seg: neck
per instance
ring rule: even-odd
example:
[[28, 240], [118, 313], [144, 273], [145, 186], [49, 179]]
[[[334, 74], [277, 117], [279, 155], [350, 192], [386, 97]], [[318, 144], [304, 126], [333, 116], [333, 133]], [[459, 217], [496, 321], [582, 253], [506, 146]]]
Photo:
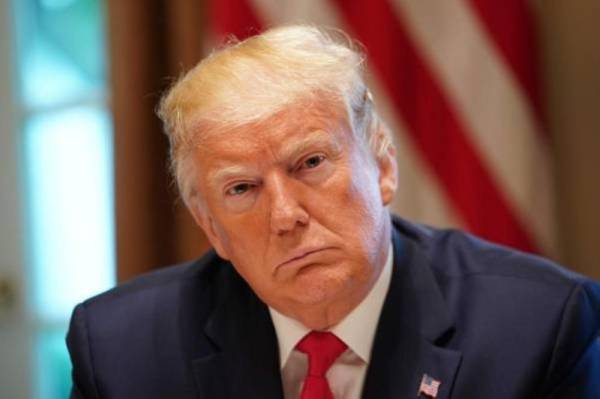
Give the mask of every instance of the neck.
[[342, 303], [338, 304], [332, 304], [328, 306], [319, 306], [318, 308], [309, 310], [292, 316], [311, 330], [323, 331], [331, 329], [347, 316], [366, 296], [368, 294], [368, 290], [365, 294], [360, 296], [360, 298], [352, 300], [348, 299]]

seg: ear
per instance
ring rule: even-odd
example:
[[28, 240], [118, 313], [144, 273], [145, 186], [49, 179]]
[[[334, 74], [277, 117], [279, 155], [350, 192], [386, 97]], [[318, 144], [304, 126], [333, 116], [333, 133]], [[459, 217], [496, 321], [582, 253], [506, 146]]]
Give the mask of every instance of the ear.
[[188, 209], [190, 212], [196, 223], [204, 232], [209, 242], [220, 257], [226, 260], [229, 260], [229, 255], [225, 248], [224, 243], [225, 239], [224, 234], [219, 228], [216, 222], [208, 212], [196, 199], [187, 204]]
[[379, 181], [380, 193], [383, 205], [386, 206], [391, 203], [395, 195], [397, 187], [397, 171], [396, 150], [392, 142], [390, 144], [385, 153], [377, 160], [379, 171]]

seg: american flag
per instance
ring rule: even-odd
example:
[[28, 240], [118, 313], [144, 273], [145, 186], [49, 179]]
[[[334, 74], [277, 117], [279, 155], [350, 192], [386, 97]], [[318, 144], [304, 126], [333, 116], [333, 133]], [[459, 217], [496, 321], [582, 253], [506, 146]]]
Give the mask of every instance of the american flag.
[[306, 23], [342, 29], [366, 46], [369, 65], [368, 82], [380, 113], [395, 133], [399, 168], [399, 191], [393, 208], [399, 215], [433, 225], [460, 227], [492, 240], [528, 251], [552, 255], [556, 252], [553, 201], [553, 165], [549, 138], [544, 127], [543, 109], [539, 87], [532, 1], [522, 0], [209, 0], [209, 13], [214, 41], [231, 33], [241, 39], [272, 26], [289, 23]]
[[438, 394], [438, 390], [441, 383], [440, 381], [434, 379], [428, 375], [424, 374], [421, 381], [417, 395], [418, 396], [422, 394], [432, 398], [436, 398]]

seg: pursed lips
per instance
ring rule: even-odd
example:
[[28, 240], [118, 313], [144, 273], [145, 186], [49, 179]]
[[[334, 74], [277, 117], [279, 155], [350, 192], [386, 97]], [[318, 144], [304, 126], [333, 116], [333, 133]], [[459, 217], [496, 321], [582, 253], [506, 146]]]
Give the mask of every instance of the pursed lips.
[[320, 247], [318, 248], [307, 248], [299, 250], [294, 251], [291, 257], [279, 264], [276, 268], [284, 267], [294, 263], [303, 259], [310, 255], [330, 249], [330, 247]]

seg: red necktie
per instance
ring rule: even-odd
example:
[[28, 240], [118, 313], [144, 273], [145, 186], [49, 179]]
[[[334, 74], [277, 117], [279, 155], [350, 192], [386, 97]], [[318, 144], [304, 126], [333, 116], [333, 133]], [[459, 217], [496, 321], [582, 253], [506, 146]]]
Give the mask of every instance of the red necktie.
[[305, 379], [300, 399], [334, 399], [325, 375], [328, 370], [334, 362], [346, 349], [348, 346], [333, 334], [328, 332], [321, 332], [313, 331], [308, 334], [297, 344], [296, 348], [300, 351], [307, 354], [309, 366], [307, 375]]

